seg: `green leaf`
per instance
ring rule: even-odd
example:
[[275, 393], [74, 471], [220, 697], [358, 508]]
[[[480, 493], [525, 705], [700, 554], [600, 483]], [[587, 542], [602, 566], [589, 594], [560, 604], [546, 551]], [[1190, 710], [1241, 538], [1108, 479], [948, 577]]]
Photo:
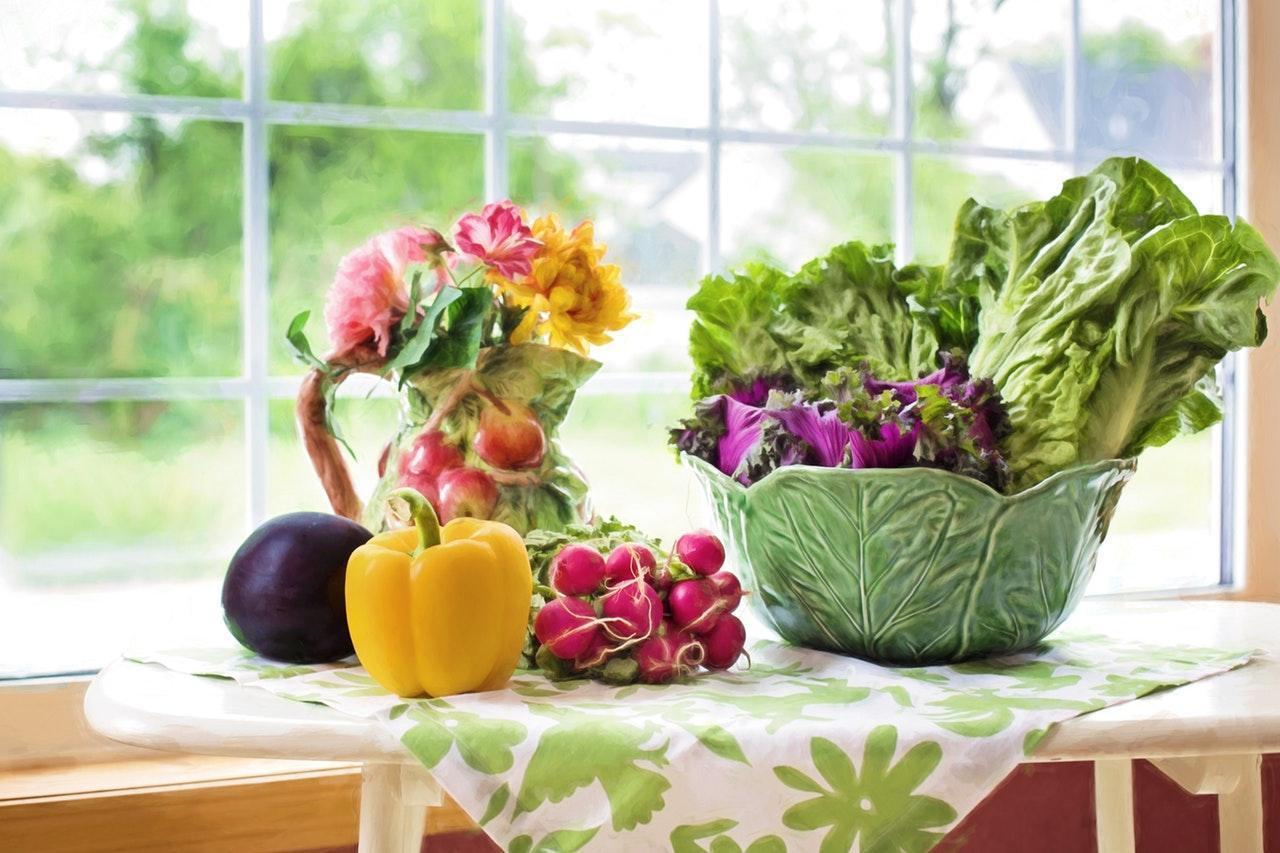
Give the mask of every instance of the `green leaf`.
[[715, 724], [702, 724], [686, 722], [681, 722], [681, 727], [696, 737], [701, 744], [714, 754], [725, 759], [750, 765], [736, 737], [722, 726]]
[[347, 441], [336, 419], [336, 394], [338, 385], [333, 376], [329, 375], [325, 379], [322, 386], [325, 411], [325, 427], [337, 442], [342, 445], [352, 459], [356, 458], [355, 451]]
[[[810, 744], [812, 761], [823, 777], [832, 787], [841, 792], [853, 790], [857, 785], [857, 778], [851, 761], [842, 749], [832, 741], [821, 737], [813, 737]], [[877, 738], [887, 731], [890, 738], [896, 739], [896, 731], [890, 726], [882, 726], [873, 730], [867, 741], [868, 754], [873, 754], [873, 748], [879, 744]], [[894, 739], [888, 742], [888, 756], [892, 757]], [[879, 750], [875, 754], [879, 756]]]
[[715, 838], [710, 842], [709, 849], [709, 853], [742, 853], [742, 848], [732, 839], [727, 836], [720, 836]]
[[397, 719], [407, 711], [408, 711], [410, 706], [407, 704], [397, 704], [389, 711], [389, 719], [393, 720]]
[[530, 835], [525, 834], [516, 837], [509, 844], [508, 849], [509, 853], [530, 853], [533, 845], [533, 840]]
[[496, 817], [502, 812], [510, 798], [510, 790], [507, 783], [503, 782], [494, 792], [489, 799], [485, 811], [478, 822], [480, 826], [483, 826]]
[[445, 330], [434, 337], [420, 360], [412, 364], [409, 370], [442, 370], [450, 368], [474, 368], [479, 351], [484, 330], [484, 324], [493, 302], [493, 290], [487, 286], [459, 288], [445, 309]]
[[307, 367], [328, 372], [329, 366], [315, 355], [304, 331], [305, 326], [309, 319], [310, 311], [304, 310], [293, 317], [287, 329], [286, 338], [295, 361]]
[[725, 818], [697, 824], [678, 825], [669, 836], [672, 847], [672, 853], [704, 853], [703, 849], [697, 842], [703, 839], [710, 838], [727, 832], [739, 825], [736, 820]]
[[581, 788], [596, 783], [601, 785], [609, 801], [614, 831], [628, 831], [649, 821], [664, 805], [663, 795], [671, 786], [665, 775], [652, 769], [666, 766], [667, 742], [651, 749], [643, 746], [652, 740], [657, 731], [653, 724], [638, 726], [607, 715], [598, 716], [565, 707], [526, 703], [530, 710], [552, 717], [558, 721], [543, 733], [527, 766], [517, 798], [516, 815], [532, 811], [545, 802], [559, 802]]
[[558, 830], [548, 834], [534, 847], [534, 853], [573, 853], [587, 845], [600, 829], [598, 826], [590, 829], [574, 830], [568, 829]]
[[759, 838], [750, 844], [746, 849], [745, 853], [786, 853], [787, 849], [785, 842], [779, 837], [775, 835], [767, 835]]
[[780, 313], [772, 320], [775, 334], [785, 347], [792, 374], [802, 380], [805, 387], [815, 387], [831, 369], [865, 363], [881, 379], [910, 380], [936, 368], [939, 342], [932, 319], [911, 311], [899, 283], [891, 244], [869, 245], [854, 241], [834, 247], [827, 255], [809, 262], [784, 285]]
[[[401, 388], [406, 382], [405, 374], [409, 372], [405, 368], [417, 365], [433, 342], [441, 315], [453, 304], [463, 296], [463, 291], [453, 287], [445, 287], [439, 292], [399, 351], [388, 363], [386, 369], [390, 371], [401, 370]], [[406, 314], [406, 318], [417, 313], [411, 309], [410, 314]]]
[[402, 736], [401, 742], [426, 768], [434, 768], [451, 749], [454, 739], [452, 733], [438, 720], [427, 718], [419, 722]]
[[402, 337], [408, 333], [417, 318], [417, 307], [421, 297], [421, 270], [415, 272], [411, 279], [409, 296], [407, 305], [408, 307], [398, 327]]
[[450, 721], [456, 723], [454, 733], [459, 752], [467, 765], [480, 772], [492, 775], [510, 770], [514, 763], [512, 748], [523, 741], [527, 733], [525, 726], [515, 720], [489, 719], [461, 712], [450, 715]]
[[774, 335], [766, 319], [778, 312], [783, 282], [788, 278], [781, 270], [761, 264], [748, 264], [743, 272], [735, 273], [730, 280], [715, 275], [704, 278], [686, 306], [695, 314], [690, 330], [689, 351], [694, 364], [693, 395], [695, 399], [725, 390], [727, 385], [747, 377], [782, 373], [788, 370], [786, 350]]
[[824, 790], [821, 785], [796, 768], [784, 765], [774, 767], [773, 772], [784, 785], [797, 790], [816, 793], [822, 793]]

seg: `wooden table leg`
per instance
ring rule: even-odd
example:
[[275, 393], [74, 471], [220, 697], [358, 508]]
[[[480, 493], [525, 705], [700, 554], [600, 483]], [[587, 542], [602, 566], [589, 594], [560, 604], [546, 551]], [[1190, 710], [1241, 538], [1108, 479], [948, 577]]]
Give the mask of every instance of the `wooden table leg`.
[[1097, 760], [1094, 765], [1095, 781], [1095, 819], [1098, 853], [1134, 853], [1135, 849], [1132, 774], [1132, 762], [1128, 759]]
[[426, 806], [440, 803], [440, 789], [420, 766], [393, 764], [365, 764], [362, 769], [359, 838], [359, 853], [416, 853], [420, 850], [425, 826]]
[[1218, 798], [1220, 849], [1224, 853], [1263, 853], [1263, 816], [1261, 782], [1261, 754], [1161, 759], [1153, 760], [1153, 764], [1187, 791], [1196, 794], [1216, 794]]

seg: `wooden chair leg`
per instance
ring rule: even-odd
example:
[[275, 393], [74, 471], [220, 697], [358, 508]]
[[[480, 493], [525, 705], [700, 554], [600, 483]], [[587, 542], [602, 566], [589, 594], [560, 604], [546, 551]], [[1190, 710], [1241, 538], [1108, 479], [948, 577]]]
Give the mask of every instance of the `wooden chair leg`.
[[1094, 765], [1095, 783], [1095, 819], [1098, 853], [1135, 853], [1135, 839], [1133, 803], [1132, 761], [1128, 759], [1097, 760]]

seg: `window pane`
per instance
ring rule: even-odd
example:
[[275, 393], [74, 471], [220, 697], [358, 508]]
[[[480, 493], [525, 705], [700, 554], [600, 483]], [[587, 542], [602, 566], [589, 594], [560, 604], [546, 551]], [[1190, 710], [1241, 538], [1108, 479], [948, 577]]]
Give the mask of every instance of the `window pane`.
[[1219, 581], [1219, 543], [1217, 531], [1217, 430], [1176, 439], [1163, 447], [1147, 449], [1141, 454], [1137, 474], [1124, 490], [1105, 544], [1100, 551], [1097, 569], [1088, 590], [1091, 594], [1217, 585]]
[[0, 229], [5, 236], [0, 258], [0, 281], [4, 282], [4, 310], [0, 312], [0, 377], [44, 378], [227, 375], [240, 372], [241, 204], [241, 126], [232, 123], [48, 110], [0, 110]]
[[510, 176], [512, 197], [526, 206], [531, 217], [551, 210], [570, 225], [585, 217], [594, 220], [596, 239], [608, 245], [607, 261], [618, 264], [640, 318], [614, 336], [614, 342], [598, 353], [608, 371], [688, 370], [683, 304], [698, 278], [707, 225], [707, 191], [705, 155], [703, 146], [635, 140], [623, 142], [592, 137], [556, 136], [548, 138], [516, 138], [510, 145]]
[[854, 239], [869, 243], [889, 241], [892, 233], [892, 158], [886, 155], [853, 153], [811, 148], [786, 148], [745, 144], [724, 146], [722, 157], [721, 207], [724, 267], [733, 267], [749, 260], [767, 260], [794, 268], [835, 244]]
[[916, 134], [926, 138], [963, 141], [1003, 148], [1046, 149], [1063, 144], [1063, 35], [1069, 28], [1069, 3], [1065, 0], [994, 2], [990, 0], [917, 0], [913, 7], [912, 34]]
[[0, 32], [0, 88], [23, 90], [52, 90], [91, 93], [134, 93], [212, 97], [240, 97], [241, 88], [241, 56], [248, 37], [248, 4], [211, 0], [189, 0], [179, 3], [150, 0], [101, 0], [89, 4], [78, 0], [43, 0], [38, 3], [6, 4]]
[[[267, 509], [270, 516], [301, 510], [331, 512], [330, 504], [303, 448], [294, 416], [294, 400], [272, 400], [269, 408], [270, 442]], [[344, 459], [353, 478], [357, 494], [363, 501], [370, 495], [377, 481], [377, 466], [382, 449], [396, 434], [399, 424], [398, 400], [390, 397], [363, 398], [359, 395], [348, 396], [341, 391], [336, 416], [344, 438], [356, 453], [354, 460], [344, 453]]]
[[1071, 176], [1071, 169], [1063, 164], [983, 158], [918, 157], [914, 158], [913, 179], [914, 255], [923, 261], [936, 263], [945, 260], [951, 244], [955, 216], [962, 203], [970, 196], [989, 206], [1006, 207], [1032, 200], [1046, 199], [1058, 192], [1063, 181]]
[[894, 41], [892, 35], [894, 3], [848, 3], [841, 0], [791, 0], [785, 3], [760, 3], [749, 0], [727, 0], [721, 3], [722, 119], [727, 126], [781, 130], [822, 130], [862, 135], [884, 135], [890, 130], [893, 90]]
[[[165, 642], [184, 636], [181, 624], [168, 633], [189, 582], [220, 578], [231, 553], [244, 534], [245, 500], [242, 403], [185, 401], [42, 405], [0, 406], [0, 667], [0, 675], [76, 670], [99, 666], [120, 652], [128, 638], [166, 625]], [[217, 586], [207, 591], [207, 607], [216, 626]]]
[[1170, 177], [1195, 205], [1200, 213], [1215, 214], [1222, 213], [1223, 203], [1223, 175], [1218, 172], [1197, 172], [1167, 169]]
[[686, 393], [629, 395], [623, 394], [579, 395], [562, 431], [566, 452], [586, 473], [595, 510], [603, 516], [615, 515], [672, 546], [677, 536], [703, 523], [703, 502], [687, 470], [679, 465], [666, 443], [667, 431], [679, 418], [688, 417], [690, 402]]
[[279, 372], [301, 372], [291, 360], [282, 336], [291, 318], [302, 309], [313, 311], [308, 331], [317, 355], [329, 349], [321, 318], [324, 294], [343, 255], [383, 229], [421, 221], [447, 232], [458, 214], [480, 202], [483, 191], [483, 140], [476, 136], [344, 128], [287, 126], [272, 128], [270, 144], [271, 176], [270, 216], [271, 232], [271, 318], [272, 370]]
[[264, 4], [264, 29], [268, 40], [269, 96], [275, 100], [387, 106], [408, 106], [458, 110], [479, 109], [482, 103], [482, 16], [480, 0], [381, 0], [353, 3], [337, 0], [273, 0]]
[[1220, 156], [1221, 122], [1216, 70], [1220, 64], [1216, 34], [1219, 11], [1215, 0], [1082, 0], [1082, 72], [1080, 148], [1138, 153], [1158, 158], [1211, 159]]
[[586, 3], [569, 0], [511, 0], [508, 36], [508, 89], [511, 108], [517, 112], [571, 120], [633, 122], [664, 125], [706, 126], [708, 117], [708, 16], [705, 4], [671, 0], [655, 0], [642, 4], [620, 0]]

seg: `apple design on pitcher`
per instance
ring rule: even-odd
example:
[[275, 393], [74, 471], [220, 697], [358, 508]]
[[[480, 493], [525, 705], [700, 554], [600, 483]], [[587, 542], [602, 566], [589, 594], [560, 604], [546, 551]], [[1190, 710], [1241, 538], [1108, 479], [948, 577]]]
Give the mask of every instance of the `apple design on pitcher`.
[[490, 518], [496, 508], [499, 496], [496, 483], [489, 474], [477, 468], [460, 467], [450, 469], [442, 473], [438, 480], [438, 502], [440, 520], [445, 523], [458, 517]]
[[461, 453], [447, 442], [442, 432], [433, 429], [422, 432], [400, 456], [399, 465], [400, 476], [399, 485], [413, 488], [422, 494], [436, 507], [440, 507], [439, 478], [445, 472], [463, 467], [464, 459]]
[[528, 406], [511, 401], [492, 399], [482, 412], [472, 445], [479, 458], [492, 467], [504, 470], [520, 470], [536, 467], [542, 462], [547, 448], [545, 433], [537, 417]]

